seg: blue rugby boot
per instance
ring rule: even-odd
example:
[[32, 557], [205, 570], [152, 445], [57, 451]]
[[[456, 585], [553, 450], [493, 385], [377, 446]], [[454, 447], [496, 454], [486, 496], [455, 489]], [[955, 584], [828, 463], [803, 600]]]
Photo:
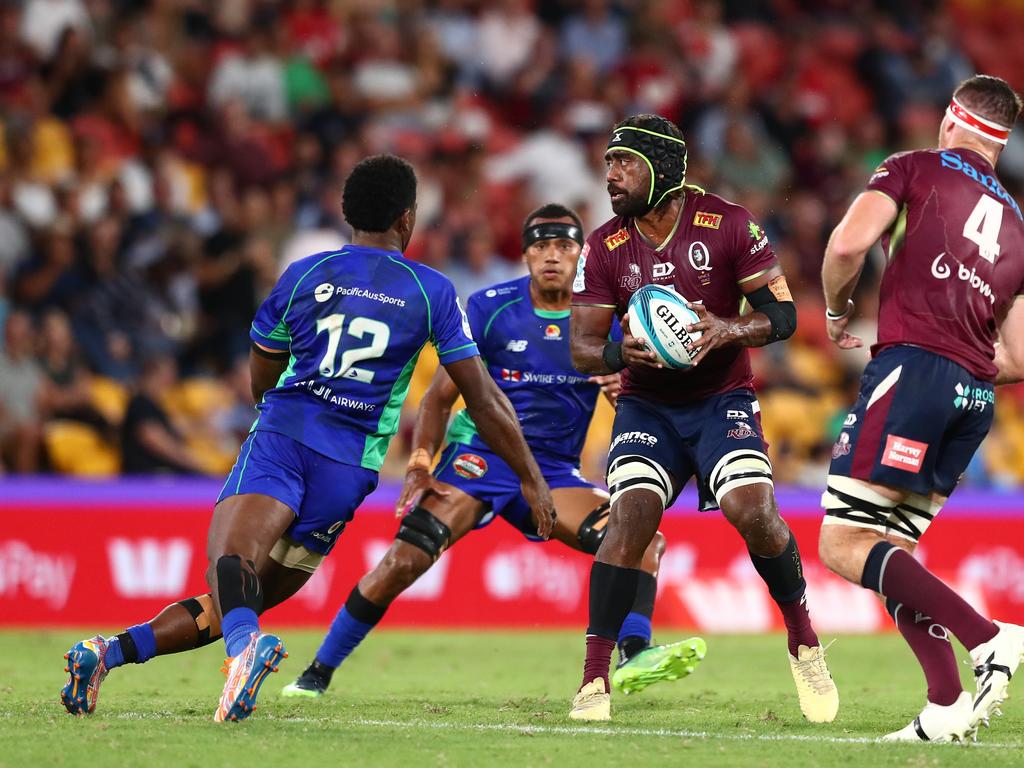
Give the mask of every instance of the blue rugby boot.
[[95, 710], [99, 688], [109, 671], [103, 661], [109, 642], [103, 637], [98, 635], [90, 639], [83, 640], [75, 644], [64, 656], [67, 661], [65, 671], [70, 673], [70, 679], [61, 691], [61, 700], [68, 712], [74, 715], [90, 714]]

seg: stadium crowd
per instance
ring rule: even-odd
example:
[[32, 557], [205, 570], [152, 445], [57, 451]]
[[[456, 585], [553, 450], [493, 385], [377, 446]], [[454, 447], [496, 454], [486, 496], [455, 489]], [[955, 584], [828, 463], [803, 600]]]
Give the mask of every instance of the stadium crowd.
[[[433, 0], [148, 0], [0, 0], [0, 467], [9, 472], [55, 471], [91, 475], [137, 472], [225, 473], [254, 416], [247, 371], [248, 327], [256, 307], [288, 262], [347, 242], [339, 201], [345, 174], [364, 155], [390, 150], [413, 161], [419, 177], [418, 230], [408, 255], [446, 272], [461, 295], [520, 274], [519, 231], [523, 214], [543, 201], [573, 205], [592, 228], [611, 216], [604, 183], [603, 153], [611, 124], [627, 113], [658, 112], [681, 124], [690, 148], [688, 179], [748, 206], [764, 224], [796, 293], [801, 325], [793, 341], [757, 351], [756, 366], [777, 481], [818, 485], [866, 355], [838, 354], [825, 337], [819, 273], [826, 235], [877, 164], [892, 151], [929, 146], [951, 90], [975, 70], [999, 75], [1024, 88], [1024, 9], [1008, 0], [925, 2], [758, 0]], [[971, 483], [997, 486], [1024, 481], [1024, 392], [1009, 388], [1001, 392], [996, 426], [968, 479]], [[999, 167], [1002, 182], [1017, 196], [1024, 188], [1024, 135], [1014, 135]], [[871, 339], [880, 251], [858, 296], [858, 332]], [[585, 469], [599, 476], [611, 420], [604, 406], [592, 430]], [[406, 407], [407, 424], [437, 360], [425, 353]], [[392, 449], [391, 473], [404, 467], [406, 427]]]

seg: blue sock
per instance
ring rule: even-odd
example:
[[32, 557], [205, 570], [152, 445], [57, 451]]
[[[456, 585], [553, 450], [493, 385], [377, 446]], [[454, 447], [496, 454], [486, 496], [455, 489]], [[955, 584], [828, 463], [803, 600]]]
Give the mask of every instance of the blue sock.
[[228, 657], [233, 658], [241, 653], [250, 641], [252, 632], [259, 632], [258, 616], [252, 609], [245, 607], [238, 607], [230, 610], [223, 616], [222, 625], [222, 630]]
[[622, 624], [618, 636], [619, 645], [628, 638], [633, 638], [638, 637], [644, 639], [649, 646], [652, 635], [651, 618], [641, 613], [634, 612], [630, 612]]
[[134, 642], [136, 648], [137, 656], [134, 663], [144, 663], [156, 655], [156, 639], [151, 624], [145, 623], [127, 628], [127, 632]]
[[104, 662], [108, 670], [121, 666], [125, 663], [119, 638], [115, 636], [109, 642], [104, 655]]
[[104, 657], [104, 662], [108, 670], [118, 667], [127, 663], [144, 663], [156, 655], [156, 640], [152, 627], [148, 622], [130, 627], [123, 633], [110, 639]]
[[337, 614], [316, 655], [316, 660], [327, 667], [336, 668], [345, 660], [376, 624], [356, 620], [349, 612], [347, 607], [343, 607]]

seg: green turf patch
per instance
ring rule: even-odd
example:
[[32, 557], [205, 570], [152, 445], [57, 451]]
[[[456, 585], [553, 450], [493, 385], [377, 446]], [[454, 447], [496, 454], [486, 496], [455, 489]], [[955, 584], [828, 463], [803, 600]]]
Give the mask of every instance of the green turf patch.
[[580, 765], [817, 766], [1003, 766], [1018, 763], [1024, 743], [1024, 706], [1016, 696], [975, 745], [887, 745], [870, 741], [911, 721], [924, 703], [924, 682], [912, 656], [898, 636], [840, 638], [828, 655], [842, 697], [839, 718], [832, 725], [810, 725], [801, 718], [781, 636], [708, 637], [708, 655], [693, 676], [633, 695], [613, 697], [613, 722], [600, 726], [572, 723], [565, 715], [579, 679], [583, 648], [582, 633], [492, 633], [378, 632], [352, 656], [323, 699], [279, 699], [279, 690], [302, 671], [317, 646], [318, 633], [280, 631], [292, 655], [263, 687], [257, 712], [242, 724], [214, 724], [211, 717], [222, 685], [220, 645], [113, 671], [102, 689], [96, 714], [74, 719], [59, 705], [58, 692], [65, 680], [62, 655], [83, 633], [0, 632], [0, 766], [114, 765], [177, 768], [223, 766], [377, 766]]

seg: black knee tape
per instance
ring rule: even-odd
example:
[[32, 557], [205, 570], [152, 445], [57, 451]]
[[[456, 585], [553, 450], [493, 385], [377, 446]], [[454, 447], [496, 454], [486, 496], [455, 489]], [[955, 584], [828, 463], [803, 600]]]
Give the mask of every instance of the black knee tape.
[[799, 599], [804, 593], [806, 586], [802, 571], [802, 565], [795, 537], [791, 532], [786, 547], [779, 555], [772, 557], [763, 557], [750, 553], [751, 560], [756, 570], [768, 587], [772, 598], [778, 603], [786, 603]]
[[381, 619], [387, 610], [387, 606], [382, 607], [373, 603], [363, 596], [356, 585], [351, 592], [345, 604], [346, 611], [356, 620], [372, 626], [377, 624]]
[[263, 611], [263, 595], [260, 583], [255, 571], [255, 564], [251, 561], [246, 561], [245, 567], [239, 555], [224, 555], [219, 558], [216, 565], [218, 592], [222, 614], [225, 615], [234, 608], [243, 607], [249, 608], [259, 615]]
[[877, 542], [870, 551], [865, 562], [861, 580], [862, 586], [875, 592], [882, 593], [882, 582], [885, 566], [889, 558], [898, 547], [888, 542]]
[[606, 533], [610, 507], [610, 503], [606, 501], [590, 512], [582, 522], [577, 533], [577, 537], [583, 551], [592, 555], [596, 554]]
[[211, 638], [212, 595], [205, 595], [198, 599], [194, 597], [177, 602], [188, 611], [196, 625], [197, 635], [196, 648], [203, 647], [218, 639], [217, 635]]
[[451, 531], [449, 527], [424, 508], [417, 506], [403, 517], [396, 538], [411, 544], [425, 551], [435, 561], [450, 543]]

